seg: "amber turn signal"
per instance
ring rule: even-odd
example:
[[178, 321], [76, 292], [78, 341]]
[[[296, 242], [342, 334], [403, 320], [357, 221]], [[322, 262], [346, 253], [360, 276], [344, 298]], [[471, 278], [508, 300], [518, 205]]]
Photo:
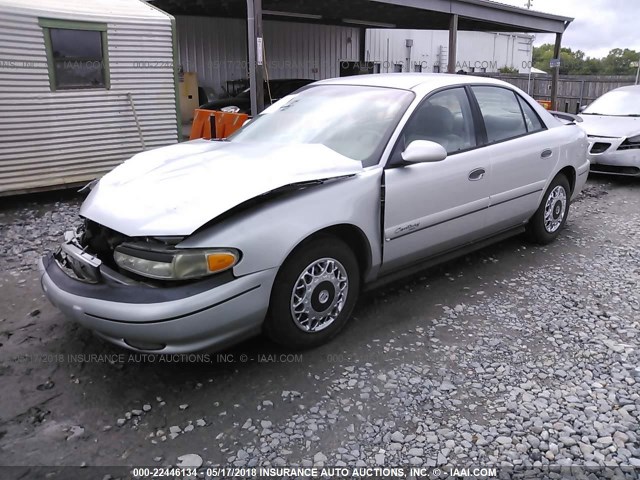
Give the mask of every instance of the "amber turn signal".
[[231, 253], [227, 252], [215, 252], [217, 253], [207, 254], [207, 262], [208, 268], [210, 272], [216, 272], [228, 269], [236, 263], [237, 259], [235, 255]]

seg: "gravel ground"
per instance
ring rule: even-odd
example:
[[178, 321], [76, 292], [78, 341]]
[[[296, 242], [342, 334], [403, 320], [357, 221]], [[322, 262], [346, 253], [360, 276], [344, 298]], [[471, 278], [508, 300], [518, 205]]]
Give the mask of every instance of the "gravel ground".
[[65, 231], [75, 228], [78, 224], [78, 214], [82, 196], [65, 192], [47, 196], [27, 197], [25, 203], [16, 198], [9, 200], [5, 208], [0, 208], [0, 252], [5, 252], [0, 258], [0, 268], [14, 273], [37, 270], [37, 261], [42, 255], [44, 251], [51, 251], [56, 247]]
[[244, 343], [222, 356], [210, 354], [195, 363], [121, 361], [36, 362], [32, 355], [77, 353], [115, 356], [125, 353], [98, 340], [68, 322], [39, 296], [34, 261], [41, 251], [55, 245], [61, 232], [75, 223], [78, 199], [5, 210], [0, 216], [3, 255], [0, 262], [6, 293], [0, 299], [8, 307], [0, 324], [0, 373], [4, 384], [20, 386], [0, 400], [0, 465], [126, 465], [329, 466], [369, 467], [398, 466], [440, 467], [446, 473], [452, 468], [497, 466], [506, 479], [523, 473], [534, 478], [571, 478], [561, 467], [580, 466], [583, 478], [640, 478], [640, 183], [595, 177], [572, 208], [567, 228], [556, 243], [542, 248], [514, 239], [363, 297], [346, 332], [329, 345], [294, 357], [261, 339]]

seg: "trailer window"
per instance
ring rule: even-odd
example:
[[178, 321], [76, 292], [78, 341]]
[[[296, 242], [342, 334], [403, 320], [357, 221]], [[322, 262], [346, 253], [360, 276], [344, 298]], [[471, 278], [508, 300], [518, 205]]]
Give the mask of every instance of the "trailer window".
[[40, 19], [40, 23], [43, 28], [46, 48], [51, 90], [85, 89], [90, 88], [109, 88], [108, 52], [107, 45], [107, 25], [98, 23]]

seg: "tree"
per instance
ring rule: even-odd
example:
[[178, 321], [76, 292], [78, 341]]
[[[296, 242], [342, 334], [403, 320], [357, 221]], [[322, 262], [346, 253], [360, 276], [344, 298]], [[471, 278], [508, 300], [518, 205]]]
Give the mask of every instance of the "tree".
[[[571, 48], [563, 47], [560, 51], [560, 58], [561, 62], [560, 69], [560, 74], [567, 74], [576, 73], [581, 67], [585, 60], [585, 53], [580, 50], [574, 52]], [[547, 71], [549, 70], [551, 58], [554, 58], [554, 45], [550, 44], [544, 44], [539, 47], [534, 47], [533, 55], [532, 59], [534, 67]]]
[[632, 67], [631, 64], [639, 60], [639, 54], [635, 50], [615, 48], [615, 49], [610, 50], [609, 54], [602, 60], [603, 68], [603, 73], [609, 75], [632, 75], [636, 73], [636, 67]]
[[[607, 56], [601, 59], [588, 57], [580, 50], [573, 51], [571, 48], [563, 47], [560, 53], [561, 64], [560, 67], [560, 74], [605, 75], [634, 75], [637, 67], [632, 66], [633, 62], [637, 62], [639, 58], [640, 54], [634, 50], [616, 48], [611, 50]], [[532, 60], [533, 66], [543, 70], [548, 71], [550, 65], [550, 61], [553, 57], [554, 47], [552, 44], [544, 44], [539, 47], [534, 47], [533, 51]]]
[[533, 67], [546, 71], [549, 69], [549, 65], [550, 61], [553, 57], [553, 53], [554, 47], [550, 44], [544, 44], [539, 47], [534, 47], [532, 57]]

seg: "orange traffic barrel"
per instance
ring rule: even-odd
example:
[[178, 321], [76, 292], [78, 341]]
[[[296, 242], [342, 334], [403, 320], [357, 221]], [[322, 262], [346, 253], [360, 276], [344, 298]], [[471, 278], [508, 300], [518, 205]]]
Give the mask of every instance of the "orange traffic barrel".
[[[208, 110], [204, 109], [196, 109], [190, 135], [190, 140], [201, 138], [207, 139], [216, 138], [225, 138], [229, 136], [241, 127], [249, 117], [247, 114]], [[212, 133], [211, 121], [213, 116], [215, 127]], [[216, 134], [213, 138], [211, 133]]]
[[541, 105], [547, 110], [552, 110], [552, 102], [549, 100], [543, 100], [537, 99], [537, 102]]

